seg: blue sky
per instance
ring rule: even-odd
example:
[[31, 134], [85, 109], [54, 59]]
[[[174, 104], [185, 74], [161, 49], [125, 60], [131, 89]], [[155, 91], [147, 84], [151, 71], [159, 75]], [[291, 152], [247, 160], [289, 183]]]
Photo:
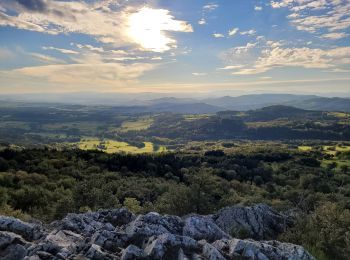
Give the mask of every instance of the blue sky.
[[350, 0], [277, 0], [273, 1], [223, 0], [213, 1], [191, 0], [155, 0], [151, 1], [127, 0], [82, 1], [24, 0], [0, 0], [0, 93], [59, 92], [74, 91], [129, 92], [233, 93], [277, 92], [300, 93], [349, 93], [350, 73]]

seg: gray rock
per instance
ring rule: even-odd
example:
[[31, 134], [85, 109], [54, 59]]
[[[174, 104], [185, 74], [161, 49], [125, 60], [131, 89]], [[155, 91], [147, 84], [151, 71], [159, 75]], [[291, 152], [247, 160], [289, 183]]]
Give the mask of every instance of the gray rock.
[[210, 217], [196, 215], [192, 215], [185, 218], [184, 222], [183, 233], [184, 236], [188, 236], [195, 239], [196, 240], [200, 240], [204, 239], [208, 241], [209, 242], [213, 242], [220, 239], [225, 238], [230, 238], [230, 236], [228, 235], [218, 227]]
[[264, 204], [259, 204], [252, 207], [244, 207], [238, 206], [225, 208], [213, 215], [214, 222], [225, 232], [235, 237], [239, 237], [240, 233], [248, 237], [259, 240], [264, 239], [275, 239], [277, 235], [285, 231], [286, 228], [291, 224], [291, 220], [286, 216], [277, 212], [270, 207]]
[[42, 229], [40, 225], [36, 224], [27, 223], [20, 220], [12, 217], [0, 216], [0, 231], [7, 231], [15, 233], [20, 235], [27, 240], [31, 241], [39, 238], [43, 235], [42, 233]]
[[215, 241], [212, 245], [218, 250], [229, 257], [242, 257], [250, 259], [267, 260], [315, 260], [303, 247], [287, 243], [283, 243], [276, 241], [256, 241], [248, 239], [247, 240], [233, 239], [231, 240], [225, 240]]
[[100, 246], [105, 249], [110, 251], [115, 252], [120, 248], [127, 246], [127, 242], [129, 238], [127, 234], [114, 231], [104, 230], [103, 231], [99, 231], [94, 234], [91, 239], [91, 242]]
[[140, 260], [147, 259], [147, 257], [144, 251], [136, 246], [134, 245], [130, 245], [122, 251], [122, 253], [121, 260]]
[[226, 208], [213, 215], [204, 216], [192, 215], [182, 218], [175, 216], [161, 215], [157, 213], [150, 213], [136, 217], [125, 209], [107, 210], [82, 214], [69, 214], [65, 218], [44, 227], [40, 224], [27, 223], [14, 218], [0, 216], [0, 246], [0, 259], [47, 260], [71, 259], [80, 260], [90, 259], [105, 260], [124, 259], [155, 260], [159, 259], [198, 260], [246, 259], [273, 260], [313, 260], [314, 258], [301, 246], [275, 241], [261, 241], [233, 239], [226, 233], [235, 228], [246, 228], [254, 237], [267, 237], [275, 235], [285, 227], [286, 218], [265, 205], [258, 205], [254, 207], [236, 207]]
[[26, 247], [28, 246], [28, 242], [26, 241], [20, 236], [10, 232], [0, 232], [0, 259], [3, 260], [17, 260], [24, 259], [27, 253], [27, 251]]
[[145, 215], [140, 215], [132, 222], [127, 226], [125, 230], [131, 239], [131, 241], [137, 245], [139, 244], [146, 238], [163, 234], [174, 234], [178, 235], [182, 234], [182, 230], [183, 224], [181, 218], [174, 216], [169, 216], [167, 215], [163, 216], [157, 213], [152, 212]]
[[212, 245], [208, 243], [204, 240], [199, 242], [202, 244], [202, 254], [206, 259], [211, 260], [225, 260], [226, 258], [221, 254], [219, 250]]
[[96, 231], [101, 230], [108, 230], [113, 231], [116, 227], [124, 225], [132, 221], [136, 217], [125, 208], [120, 209], [110, 210], [101, 210], [97, 212], [90, 212], [82, 214], [69, 214], [62, 220], [54, 223], [53, 226], [59, 229], [70, 230], [77, 233], [81, 234], [85, 236], [89, 236], [93, 235]]
[[201, 250], [200, 244], [195, 240], [189, 237], [182, 236], [171, 234], [162, 234], [162, 235], [151, 237], [146, 245], [144, 249], [145, 253], [152, 259], [175, 259], [178, 255], [180, 247], [184, 252], [196, 252]]
[[111, 255], [108, 253], [103, 251], [101, 247], [97, 245], [93, 244], [94, 245], [91, 245], [89, 249], [84, 256], [89, 259], [94, 260], [114, 260], [119, 259], [115, 256]]

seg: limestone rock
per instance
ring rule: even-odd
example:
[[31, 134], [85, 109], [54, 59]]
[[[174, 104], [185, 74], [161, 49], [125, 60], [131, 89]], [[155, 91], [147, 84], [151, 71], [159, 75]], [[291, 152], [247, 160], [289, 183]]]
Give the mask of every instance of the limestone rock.
[[214, 260], [235, 259], [284, 260], [315, 260], [302, 246], [274, 241], [259, 241], [248, 239], [231, 238], [227, 230], [234, 228], [246, 228], [254, 237], [270, 237], [280, 232], [284, 227], [285, 216], [264, 205], [258, 205], [254, 207], [236, 207], [226, 208], [213, 215], [204, 216], [196, 215], [191, 215], [181, 218], [176, 216], [162, 215], [154, 212], [143, 215], [135, 216], [125, 209], [105, 210], [80, 214], [69, 214], [63, 219], [44, 226], [40, 224], [27, 223], [14, 218], [0, 216], [0, 260], [49, 260], [68, 259], [83, 260], [87, 259], [104, 260], [130, 259], [147, 260], [167, 259], [190, 260]]
[[43, 234], [42, 235], [42, 230], [40, 225], [36, 224], [27, 223], [20, 220], [12, 217], [0, 216], [0, 231], [7, 231], [15, 233], [20, 235], [24, 238], [30, 241], [33, 240], [40, 238]]
[[214, 222], [225, 232], [233, 236], [239, 236], [241, 233], [250, 238], [259, 240], [264, 239], [275, 239], [277, 235], [285, 231], [286, 228], [291, 224], [291, 220], [286, 216], [277, 212], [270, 207], [264, 204], [258, 204], [258, 205], [251, 207], [233, 206], [235, 207], [227, 207], [221, 210], [217, 213], [213, 215]]
[[228, 235], [218, 227], [210, 217], [196, 215], [192, 215], [185, 218], [184, 222], [183, 233], [184, 236], [188, 236], [197, 240], [201, 240], [204, 239], [210, 242], [213, 242], [220, 239], [225, 238], [230, 238], [230, 236]]

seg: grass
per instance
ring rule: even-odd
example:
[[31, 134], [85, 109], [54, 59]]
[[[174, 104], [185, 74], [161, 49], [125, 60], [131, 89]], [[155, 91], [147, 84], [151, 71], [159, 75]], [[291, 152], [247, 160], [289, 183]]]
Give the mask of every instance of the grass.
[[340, 118], [350, 118], [350, 113], [338, 112], [329, 112], [328, 115], [334, 116]]
[[312, 149], [312, 147], [310, 146], [298, 146], [298, 150], [301, 151], [306, 152], [307, 151], [311, 151]]
[[123, 133], [131, 131], [138, 131], [147, 130], [153, 123], [153, 118], [149, 117], [145, 118], [140, 118], [139, 120], [135, 121], [124, 121], [121, 126], [122, 127], [118, 128], [118, 131]]
[[86, 138], [88, 139], [83, 139], [77, 144], [80, 149], [85, 150], [95, 150], [95, 149], [103, 151], [107, 153], [116, 153], [121, 152], [137, 154], [143, 153], [164, 152], [167, 150], [165, 146], [160, 146], [158, 150], [154, 152], [154, 148], [153, 143], [149, 142], [144, 142], [144, 147], [141, 148], [134, 146], [131, 145], [126, 142], [122, 142], [109, 139], [104, 140], [100, 140], [96, 138]]
[[186, 121], [193, 121], [201, 119], [205, 119], [210, 117], [210, 115], [206, 114], [202, 114], [196, 115], [198, 114], [194, 114], [192, 115], [184, 115], [185, 122]]
[[[323, 159], [321, 162], [321, 166], [328, 169], [328, 165], [333, 164], [331, 163], [336, 163], [337, 165], [335, 169], [339, 171], [344, 164], [350, 168], [350, 160], [342, 159], [337, 157], [337, 152], [349, 152], [350, 150], [350, 146], [348, 145], [342, 145], [336, 144], [338, 145], [328, 145], [322, 146], [322, 152], [325, 154], [332, 155], [332, 157], [331, 158]], [[306, 146], [298, 146], [298, 150], [300, 151], [307, 152], [313, 150], [313, 146], [308, 146], [304, 145]]]

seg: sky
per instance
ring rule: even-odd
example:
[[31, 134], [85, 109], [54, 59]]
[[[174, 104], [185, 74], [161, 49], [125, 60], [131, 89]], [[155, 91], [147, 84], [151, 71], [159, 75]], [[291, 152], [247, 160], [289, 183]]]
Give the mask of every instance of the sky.
[[79, 91], [140, 93], [145, 92], [174, 93], [246, 93], [264, 92], [285, 93], [337, 93], [341, 95], [350, 91], [350, 0], [219, 0], [215, 1], [195, 0], [84, 0], [59, 1], [49, 0], [0, 0], [0, 94], [17, 93], [75, 92]]

